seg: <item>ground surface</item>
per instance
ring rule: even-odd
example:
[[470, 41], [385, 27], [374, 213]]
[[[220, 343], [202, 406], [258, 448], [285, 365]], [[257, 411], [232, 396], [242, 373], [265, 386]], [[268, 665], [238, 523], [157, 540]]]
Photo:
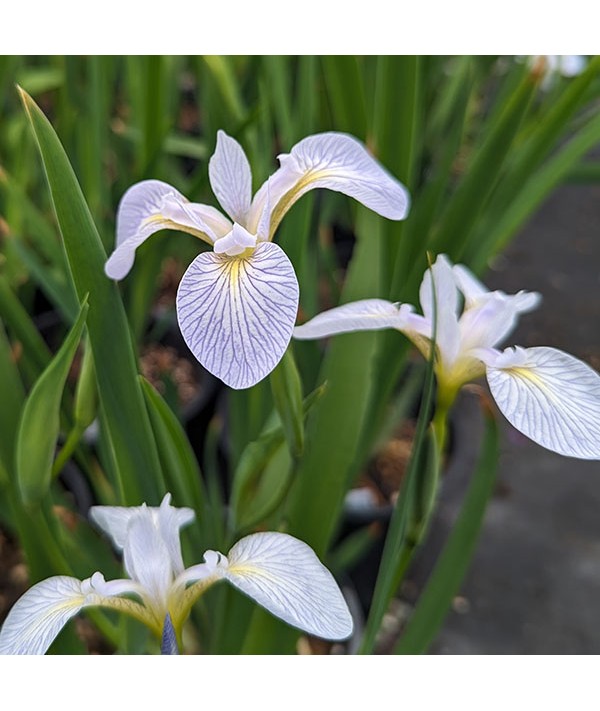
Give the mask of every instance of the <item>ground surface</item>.
[[[507, 424], [503, 428], [503, 441], [497, 491], [487, 511], [476, 555], [455, 604], [431, 652], [442, 654], [513, 654], [600, 653], [600, 463], [564, 458], [535, 445]], [[523, 316], [518, 329], [505, 345], [547, 345], [563, 349], [600, 369], [600, 186], [570, 186], [561, 188], [528, 225], [485, 278], [487, 286], [511, 293], [521, 289], [536, 290], [543, 294], [543, 303], [536, 312]], [[411, 574], [414, 588], [421, 586], [429, 563], [456, 513], [476, 451], [480, 420], [474, 397], [465, 392], [455, 413], [456, 451], [445, 482], [440, 510], [424, 560]]]

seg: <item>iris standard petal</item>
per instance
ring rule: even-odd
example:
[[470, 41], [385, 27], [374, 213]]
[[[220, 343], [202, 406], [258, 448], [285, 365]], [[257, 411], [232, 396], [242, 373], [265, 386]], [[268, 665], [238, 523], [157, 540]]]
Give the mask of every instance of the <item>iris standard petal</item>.
[[432, 274], [434, 279], [436, 303], [436, 344], [446, 367], [451, 367], [460, 350], [460, 338], [458, 322], [459, 295], [451, 263], [445, 255], [440, 254], [431, 268], [426, 270], [420, 286], [419, 297], [424, 316], [430, 325], [429, 339], [433, 337], [434, 312], [433, 303]]
[[192, 263], [184, 275], [177, 293], [177, 311], [180, 328], [188, 347], [204, 367], [232, 388], [238, 389], [250, 387], [264, 378], [277, 364], [283, 355], [290, 341], [298, 308], [298, 283], [291, 263], [283, 251], [274, 243], [264, 242], [259, 244], [250, 256], [230, 257], [207, 252], [199, 255]]
[[233, 220], [243, 225], [249, 210], [252, 196], [251, 191], [251, 169], [245, 153], [239, 143], [220, 129], [217, 134], [217, 142], [215, 151], [208, 164], [209, 178], [212, 189], [220, 204]]
[[136, 184], [129, 188], [121, 200], [117, 215], [117, 229], [116, 246], [105, 266], [105, 272], [111, 279], [121, 279], [125, 277], [133, 265], [136, 250], [149, 236], [162, 229], [173, 229], [190, 233], [212, 244], [217, 239], [231, 230], [232, 224], [219, 211], [212, 207], [188, 202], [186, 198], [174, 188], [166, 183], [156, 180], [147, 180]]
[[158, 529], [168, 551], [171, 562], [171, 566], [174, 576], [179, 575], [184, 569], [181, 550], [180, 533], [180, 528], [191, 522], [195, 518], [195, 514], [193, 510], [189, 508], [177, 508], [170, 505], [170, 493], [163, 498], [162, 504], [156, 512]]
[[15, 604], [10, 611], [0, 631], [0, 654], [21, 655], [33, 655], [44, 654], [67, 622], [84, 607], [86, 595], [82, 588], [84, 582], [68, 576], [56, 576], [47, 579], [31, 587]]
[[174, 578], [170, 552], [168, 548], [152, 518], [152, 513], [147, 509], [134, 515], [128, 525], [127, 537], [123, 551], [124, 566], [128, 574], [134, 581], [139, 582], [145, 592], [143, 596], [145, 604], [159, 610], [166, 606], [169, 590]]
[[515, 349], [512, 360], [510, 349], [489, 359], [487, 365], [487, 378], [490, 388], [499, 408], [512, 425], [535, 442], [552, 451], [568, 456], [584, 459], [600, 459], [600, 375], [583, 362], [568, 354], [550, 347], [535, 347], [526, 349]]
[[311, 339], [327, 337], [332, 335], [356, 331], [373, 330], [388, 328], [396, 328], [400, 330], [406, 326], [405, 311], [412, 308], [405, 304], [400, 305], [381, 299], [366, 299], [350, 303], [322, 312], [302, 325], [295, 327], [293, 334], [294, 338], [301, 339]]
[[247, 227], [255, 233], [267, 200], [267, 190], [269, 191], [271, 220], [269, 233], [271, 238], [283, 216], [302, 195], [313, 188], [327, 188], [352, 197], [379, 214], [390, 219], [401, 220], [408, 214], [410, 199], [407, 189], [378, 163], [361, 142], [346, 133], [328, 132], [307, 137], [295, 145], [290, 152], [279, 156], [281, 166], [261, 188], [253, 200]]
[[229, 563], [223, 575], [232, 584], [276, 616], [306, 632], [327, 639], [346, 639], [353, 631], [353, 621], [343, 596], [335, 580], [308, 545], [288, 534], [267, 532], [249, 535], [236, 543], [227, 556]]

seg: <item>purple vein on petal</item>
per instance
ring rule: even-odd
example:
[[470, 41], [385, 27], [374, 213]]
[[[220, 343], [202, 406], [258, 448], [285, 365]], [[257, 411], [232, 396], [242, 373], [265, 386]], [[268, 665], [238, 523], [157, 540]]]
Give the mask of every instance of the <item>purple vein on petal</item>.
[[261, 243], [250, 257], [239, 258], [204, 252], [189, 267], [180, 284], [177, 299], [178, 318], [183, 335], [191, 351], [207, 369], [233, 388], [246, 388], [261, 380], [274, 368], [287, 348], [296, 318], [298, 301], [298, 285], [292, 265], [281, 249], [272, 243]]

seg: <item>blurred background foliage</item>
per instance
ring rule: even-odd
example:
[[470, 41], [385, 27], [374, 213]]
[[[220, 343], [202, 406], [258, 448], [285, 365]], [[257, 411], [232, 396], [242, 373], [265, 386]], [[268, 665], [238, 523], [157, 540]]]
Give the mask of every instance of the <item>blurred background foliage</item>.
[[[24, 548], [32, 582], [57, 571], [86, 577], [93, 570], [117, 570], [109, 549], [86, 525], [69, 517], [92, 503], [158, 503], [166, 487], [173, 492], [175, 505], [194, 505], [201, 522], [186, 538], [187, 550], [225, 549], [239, 534], [260, 528], [282, 528], [307, 541], [341, 576], [373, 543], [373, 528], [367, 526], [339, 544], [344, 498], [377, 449], [415, 408], [425, 369], [410, 368], [410, 350], [399, 333], [351, 334], [330, 343], [296, 342], [271, 378], [248, 391], [228, 391], [190, 361], [176, 334], [175, 292], [183, 271], [204, 245], [188, 235], [164, 232], [139, 249], [135, 268], [119, 287], [133, 347], [146, 379], [132, 386], [130, 414], [143, 407], [143, 417], [128, 416], [116, 427], [120, 401], [103, 387], [114, 376], [127, 384], [137, 367], [114, 361], [101, 342], [122, 337], [115, 288], [92, 280], [90, 303], [88, 333], [67, 377], [73, 355], [65, 338], [73, 324], [77, 343], [85, 314], [81, 275], [87, 252], [77, 252], [77, 230], [98, 233], [100, 242], [89, 255], [90, 271], [113, 246], [116, 207], [127, 187], [149, 177], [170, 183], [193, 201], [215, 205], [206, 170], [220, 128], [236, 138], [249, 154], [255, 190], [277, 165], [275, 158], [308, 134], [331, 130], [349, 132], [364, 142], [384, 166], [410, 188], [413, 206], [406, 222], [387, 222], [339, 194], [317, 190], [296, 203], [275, 236], [294, 264], [300, 285], [300, 322], [340, 302], [373, 296], [415, 303], [429, 253], [445, 253], [481, 274], [555, 187], [566, 181], [600, 180], [600, 162], [589, 155], [600, 140], [600, 59], [592, 56], [578, 77], [547, 76], [545, 60], [494, 56], [70, 56], [0, 57], [0, 488], [0, 523]], [[295, 637], [232, 590], [211, 591], [195, 618], [200, 650], [226, 652], [292, 650]], [[74, 192], [62, 160], [39, 124], [33, 133], [15, 84], [32, 96], [56, 130], [83, 192], [93, 223], [68, 212]], [[377, 623], [413, 552], [400, 551], [407, 521], [415, 516], [418, 481], [395, 529], [400, 547], [387, 552], [394, 572], [380, 590], [364, 651], [372, 651]], [[55, 352], [54, 371], [64, 373], [65, 388], [53, 377], [56, 426], [48, 427], [46, 449], [29, 432], [42, 432], [49, 419], [33, 422], [23, 414]], [[144, 648], [137, 629], [119, 624], [108, 614], [91, 613], [107, 639], [129, 650]], [[433, 464], [419, 451], [414, 475], [422, 484]], [[289, 434], [289, 417], [302, 431], [302, 445]], [[56, 649], [79, 650], [77, 638], [66, 638]], [[31, 482], [30, 454], [43, 471]], [[490, 488], [484, 486], [473, 521], [479, 516]], [[34, 133], [48, 143], [40, 161]], [[104, 322], [89, 322], [101, 302]], [[127, 470], [137, 471], [138, 484], [128, 483]], [[175, 350], [155, 350], [155, 344], [174, 344]]]

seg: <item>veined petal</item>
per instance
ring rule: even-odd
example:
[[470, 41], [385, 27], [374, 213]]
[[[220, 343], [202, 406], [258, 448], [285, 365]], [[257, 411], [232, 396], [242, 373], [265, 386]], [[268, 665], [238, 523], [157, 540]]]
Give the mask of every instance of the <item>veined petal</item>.
[[243, 538], [234, 545], [227, 557], [229, 564], [224, 572], [224, 577], [236, 587], [278, 617], [308, 633], [328, 639], [346, 639], [353, 631], [353, 621], [340, 589], [331, 574], [308, 545], [293, 537], [282, 533], [256, 533]]
[[459, 295], [451, 263], [445, 255], [441, 254], [437, 258], [434, 264], [425, 273], [420, 288], [419, 297], [424, 316], [429, 325], [430, 332], [427, 337], [432, 338], [434, 321], [433, 292], [431, 280], [433, 274], [436, 302], [436, 344], [443, 362], [447, 367], [451, 367], [459, 352], [460, 346], [460, 336], [458, 322]]
[[347, 133], [328, 132], [307, 137], [295, 145], [289, 154], [279, 155], [281, 166], [271, 178], [269, 183], [264, 183], [253, 200], [247, 227], [255, 233], [266, 203], [268, 189], [270, 193], [271, 217], [269, 235], [273, 235], [282, 217], [303, 193], [315, 188], [327, 188], [352, 197], [384, 217], [396, 220], [404, 219], [408, 213], [410, 198], [407, 189], [380, 165], [368, 152], [362, 143]]
[[512, 425], [534, 441], [546, 448], [564, 455], [585, 459], [600, 459], [600, 376], [585, 363], [566, 353], [550, 347], [533, 347], [535, 348], [508, 350], [487, 359], [487, 377], [490, 388], [499, 408]]
[[381, 299], [366, 299], [347, 304], [322, 312], [302, 325], [295, 327], [293, 334], [294, 338], [301, 339], [311, 339], [327, 337], [332, 335], [356, 331], [373, 330], [388, 328], [396, 328], [400, 330], [406, 326], [406, 315], [412, 311], [412, 307], [407, 304], [397, 304]]
[[0, 654], [23, 655], [33, 655], [44, 654], [67, 622], [85, 606], [86, 594], [83, 588], [84, 582], [68, 576], [54, 576], [34, 585], [17, 601], [10, 611], [0, 631]]
[[261, 242], [250, 256], [230, 257], [207, 252], [199, 255], [192, 263], [184, 275], [177, 293], [177, 311], [180, 328], [189, 348], [204, 367], [232, 388], [238, 389], [250, 387], [264, 378], [278, 364], [290, 341], [298, 307], [298, 284], [291, 262], [278, 246], [269, 242]]
[[111, 279], [121, 279], [125, 277], [133, 265], [136, 250], [149, 236], [162, 229], [173, 229], [190, 233], [212, 244], [217, 239], [231, 230], [232, 225], [219, 211], [212, 207], [188, 202], [186, 198], [174, 188], [166, 183], [156, 180], [147, 180], [136, 184], [127, 190], [120, 203], [117, 216], [117, 228], [116, 247], [105, 265], [105, 272]]
[[220, 129], [217, 134], [217, 143], [215, 151], [209, 162], [209, 178], [212, 189], [222, 207], [234, 221], [244, 225], [250, 207], [252, 192], [252, 183], [251, 169], [245, 153], [239, 143]]

